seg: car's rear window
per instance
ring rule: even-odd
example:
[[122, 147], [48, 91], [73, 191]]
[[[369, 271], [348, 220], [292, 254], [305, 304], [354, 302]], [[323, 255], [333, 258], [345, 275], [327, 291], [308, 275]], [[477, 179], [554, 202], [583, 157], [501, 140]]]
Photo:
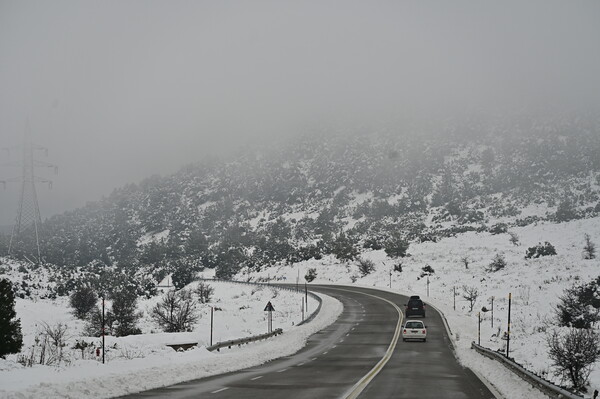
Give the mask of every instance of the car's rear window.
[[405, 328], [423, 328], [423, 323], [418, 321], [412, 321], [406, 323]]
[[411, 300], [408, 302], [408, 306], [411, 307], [422, 307], [423, 304], [421, 300]]

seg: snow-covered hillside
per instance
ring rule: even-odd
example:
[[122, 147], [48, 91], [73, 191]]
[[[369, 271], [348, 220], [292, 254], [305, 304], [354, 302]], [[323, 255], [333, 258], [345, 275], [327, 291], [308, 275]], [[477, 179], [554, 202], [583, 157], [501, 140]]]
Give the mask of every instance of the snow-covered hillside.
[[[576, 284], [586, 283], [600, 276], [600, 259], [583, 260], [584, 234], [589, 234], [593, 242], [600, 244], [600, 217], [556, 224], [547, 222], [509, 229], [519, 237], [519, 246], [511, 243], [509, 234], [498, 234], [469, 232], [435, 242], [411, 243], [407, 257], [395, 261], [388, 258], [383, 250], [364, 252], [362, 258], [374, 261], [376, 268], [371, 274], [362, 277], [356, 262], [341, 262], [332, 257], [304, 262], [291, 266], [282, 266], [252, 275], [256, 278], [294, 278], [299, 273], [304, 276], [310, 268], [315, 268], [317, 273], [316, 283], [340, 283], [389, 288], [400, 293], [418, 295], [444, 312], [455, 336], [459, 358], [468, 366], [480, 371], [499, 388], [506, 384], [505, 376], [492, 367], [482, 365], [489, 363], [470, 349], [471, 341], [477, 342], [478, 312], [484, 307], [491, 310], [491, 298], [494, 297], [494, 328], [491, 327], [491, 312], [481, 312], [481, 345], [494, 349], [504, 349], [507, 342], [500, 338], [507, 329], [508, 294], [512, 294], [510, 355], [531, 370], [561, 384], [560, 380], [553, 376], [547, 352], [546, 334], [556, 327], [555, 308], [564, 289]], [[525, 259], [526, 249], [546, 240], [555, 246], [558, 255], [541, 257], [537, 259]], [[507, 264], [503, 270], [492, 272], [486, 270], [497, 253], [505, 257]], [[472, 311], [463, 296], [465, 287], [477, 288], [479, 294]], [[600, 388], [600, 363], [590, 375], [591, 391]], [[430, 265], [435, 272], [428, 277], [421, 277], [425, 265]], [[393, 271], [393, 265], [402, 262], [402, 272]], [[466, 256], [469, 260], [468, 270], [462, 261]], [[453, 296], [456, 288], [456, 311]], [[426, 288], [429, 279], [429, 296]]]
[[[533, 397], [526, 384], [520, 385], [518, 393], [512, 384], [505, 384], [509, 375], [500, 366], [474, 353], [470, 348], [470, 343], [477, 340], [477, 314], [483, 306], [491, 310], [491, 298], [494, 297], [494, 328], [491, 327], [491, 314], [482, 312], [481, 344], [494, 349], [504, 349], [505, 341], [500, 338], [506, 330], [508, 293], [512, 293], [512, 311], [511, 356], [532, 370], [558, 382], [552, 374], [546, 346], [546, 334], [555, 328], [554, 309], [563, 290], [575, 284], [585, 283], [600, 275], [600, 259], [583, 260], [584, 234], [589, 234], [593, 242], [600, 242], [600, 217], [561, 223], [544, 222], [521, 227], [511, 227], [507, 233], [468, 232], [434, 242], [411, 243], [406, 258], [391, 260], [382, 249], [363, 252], [360, 257], [375, 262], [375, 271], [363, 277], [356, 262], [341, 262], [331, 256], [290, 265], [275, 266], [259, 272], [242, 270], [238, 279], [296, 282], [298, 275], [302, 277], [313, 267], [318, 275], [313, 283], [352, 284], [380, 287], [406, 294], [419, 294], [428, 302], [444, 312], [451, 327], [460, 360], [484, 376], [509, 397]], [[261, 311], [267, 300], [272, 300], [278, 311], [274, 324], [288, 330], [300, 319], [300, 297], [286, 291], [276, 293], [271, 289], [237, 285], [232, 290], [227, 284], [213, 283], [216, 289], [214, 306], [221, 308], [215, 315], [217, 331], [215, 341], [263, 332], [266, 327], [265, 314]], [[134, 374], [139, 377], [139, 368], [164, 363], [179, 364], [212, 362], [214, 355], [199, 349], [187, 354], [175, 354], [163, 344], [194, 340], [206, 345], [208, 320], [207, 305], [194, 333], [160, 334], [148, 318], [144, 317], [140, 324], [145, 335], [108, 339], [109, 344], [117, 343], [117, 347], [110, 356], [111, 365], [119, 365], [119, 370], [136, 370]], [[82, 324], [69, 313], [66, 299], [18, 299], [17, 314], [22, 319], [27, 345], [31, 345], [37, 322], [68, 322], [74, 338], [81, 332]], [[51, 371], [46, 367], [22, 368], [15, 365], [13, 356], [11, 361], [3, 362], [2, 385], [25, 390], [35, 379], [82, 380], [98, 372], [97, 360], [80, 360], [74, 355], [72, 361], [80, 371], [74, 376], [67, 371], [73, 367], [62, 366], [65, 371]], [[526, 248], [548, 241], [554, 245], [558, 255], [525, 260]], [[488, 272], [488, 266], [497, 254], [502, 254], [508, 264], [498, 272]], [[477, 288], [479, 295], [471, 312], [469, 304], [462, 296], [466, 287]], [[592, 390], [600, 386], [600, 368], [596, 368], [590, 378]], [[154, 298], [140, 302], [139, 308], [146, 311], [158, 300]], [[430, 265], [434, 272], [421, 278], [425, 265]], [[513, 245], [510, 233], [518, 237], [520, 245]], [[323, 316], [329, 321], [339, 309]], [[227, 370], [229, 366], [221, 365], [213, 370]], [[402, 266], [402, 272], [393, 270], [400, 262]], [[457, 293], [455, 310], [453, 293]], [[463, 262], [466, 257], [469, 263], [467, 268]]]

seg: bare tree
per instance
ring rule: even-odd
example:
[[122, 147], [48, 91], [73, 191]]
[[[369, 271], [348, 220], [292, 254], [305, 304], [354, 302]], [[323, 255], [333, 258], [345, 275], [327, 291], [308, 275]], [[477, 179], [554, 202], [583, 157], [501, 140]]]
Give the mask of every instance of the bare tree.
[[530, 301], [530, 295], [531, 287], [529, 286], [520, 286], [518, 290], [518, 294], [521, 299], [523, 303], [523, 305], [528, 306]]
[[584, 237], [585, 239], [585, 244], [583, 254], [584, 259], [594, 259], [596, 256], [596, 250], [595, 245], [591, 240], [591, 239], [590, 235], [586, 233]]
[[551, 360], [555, 375], [570, 380], [574, 389], [579, 391], [584, 387], [587, 382], [593, 365], [600, 357], [600, 348], [598, 343], [599, 335], [592, 329], [585, 329], [571, 328], [565, 333], [561, 334], [555, 330], [547, 336], [547, 343], [549, 350], [548, 354]]
[[465, 269], [469, 269], [470, 259], [468, 256], [465, 256], [461, 258], [461, 262], [464, 264], [465, 268]]
[[190, 292], [186, 290], [169, 291], [159, 303], [152, 309], [151, 316], [163, 329], [166, 332], [178, 332], [191, 331], [194, 323], [198, 320], [197, 303], [193, 298]]
[[463, 295], [462, 293], [463, 298], [469, 302], [470, 307], [469, 311], [471, 312], [473, 309], [476, 301], [478, 297], [479, 293], [476, 287], [474, 287], [463, 285], [462, 290], [463, 288]]
[[66, 346], [66, 343], [69, 337], [67, 324], [59, 323], [53, 325], [43, 322], [41, 324], [41, 330], [39, 339], [41, 343], [40, 350], [40, 364], [53, 365], [60, 365], [63, 361], [65, 357], [63, 350]]
[[200, 303], [209, 303], [214, 292], [214, 288], [209, 285], [208, 284], [201, 281], [198, 285], [196, 289], [196, 292], [199, 298]]

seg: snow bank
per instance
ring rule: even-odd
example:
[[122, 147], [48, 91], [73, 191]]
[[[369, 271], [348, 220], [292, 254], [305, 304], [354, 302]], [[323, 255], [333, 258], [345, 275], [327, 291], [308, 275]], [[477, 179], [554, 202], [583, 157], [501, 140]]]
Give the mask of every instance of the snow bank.
[[[104, 365], [95, 360], [77, 360], [69, 367], [53, 368], [45, 366], [24, 367], [12, 360], [0, 360], [0, 398], [105, 398], [123, 395], [241, 369], [258, 365], [273, 359], [295, 353], [304, 346], [309, 336], [331, 324], [337, 319], [343, 308], [341, 302], [326, 296], [320, 295], [323, 301], [321, 311], [313, 321], [305, 325], [285, 328], [283, 334], [265, 341], [218, 353], [208, 352], [203, 346], [184, 352], [175, 352], [161, 344], [171, 334], [150, 334], [125, 337], [129, 342], [126, 352]], [[229, 292], [237, 292], [239, 303], [227, 305], [234, 307], [247, 302], [248, 298], [240, 294], [242, 286], [237, 286], [233, 290], [230, 284], [218, 283], [222, 285], [229, 285]], [[238, 333], [222, 331], [220, 336], [227, 337]], [[273, 327], [281, 327], [274, 312]], [[144, 352], [152, 345], [151, 353]], [[282, 297], [286, 291], [282, 291], [277, 297]], [[178, 336], [177, 340], [190, 338]], [[250, 329], [265, 332], [256, 327]], [[237, 325], [242, 326], [238, 317]]]

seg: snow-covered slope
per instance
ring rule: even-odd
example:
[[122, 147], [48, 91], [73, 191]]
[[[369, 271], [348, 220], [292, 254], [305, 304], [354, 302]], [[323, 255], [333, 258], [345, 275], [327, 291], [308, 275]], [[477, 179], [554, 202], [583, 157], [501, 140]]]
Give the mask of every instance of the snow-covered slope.
[[[546, 334], [556, 328], [555, 309], [563, 290], [573, 285], [586, 283], [600, 276], [600, 259], [583, 260], [584, 234], [589, 234], [593, 242], [600, 244], [600, 217], [557, 224], [546, 222], [520, 227], [514, 227], [508, 230], [519, 237], [520, 245], [512, 245], [509, 234], [498, 234], [469, 232], [435, 242], [412, 243], [408, 251], [409, 256], [396, 261], [388, 258], [383, 250], [363, 252], [362, 258], [374, 261], [376, 270], [363, 278], [356, 262], [341, 262], [332, 257], [304, 262], [291, 266], [283, 266], [253, 275], [258, 278], [282, 278], [293, 279], [299, 272], [302, 277], [311, 267], [316, 269], [317, 277], [314, 283], [340, 283], [389, 288], [391, 283], [392, 290], [409, 295], [417, 294], [444, 312], [454, 333], [459, 357], [466, 365], [483, 374], [499, 388], [508, 387], [506, 374], [470, 350], [471, 341], [477, 342], [478, 312], [484, 307], [491, 310], [491, 298], [494, 297], [494, 328], [491, 327], [491, 312], [481, 312], [481, 344], [494, 350], [505, 348], [506, 342], [500, 338], [507, 329], [508, 294], [512, 294], [510, 355], [531, 370], [560, 384], [561, 380], [553, 376], [546, 343]], [[555, 246], [558, 255], [525, 260], [526, 249], [546, 240]], [[492, 272], [486, 271], [496, 254], [503, 254], [508, 264], [503, 270]], [[472, 311], [463, 296], [465, 287], [477, 288], [479, 294]], [[600, 389], [600, 365], [596, 365], [590, 377], [591, 390]], [[426, 264], [436, 271], [430, 276], [420, 277]], [[393, 265], [402, 262], [402, 272], [393, 271]], [[514, 391], [507, 390], [507, 398], [516, 398]], [[466, 256], [469, 260], [468, 270], [462, 261]], [[456, 288], [456, 309], [454, 309], [454, 292]], [[429, 294], [426, 286], [429, 279]]]
[[[322, 310], [314, 320], [302, 326], [295, 326], [301, 319], [300, 305], [304, 294], [271, 288], [237, 284], [210, 282], [215, 291], [212, 302], [201, 307], [202, 317], [190, 333], [161, 333], [147, 316], [147, 311], [159, 298], [153, 298], [138, 305], [145, 315], [139, 324], [145, 334], [122, 337], [106, 337], [106, 365], [101, 365], [101, 357], [96, 357], [95, 348], [101, 346], [101, 339], [82, 336], [83, 323], [72, 316], [64, 299], [52, 300], [46, 299], [40, 300], [18, 299], [16, 309], [23, 325], [25, 344], [22, 352], [26, 357], [30, 352], [41, 323], [55, 324], [60, 322], [68, 324], [68, 335], [64, 361], [59, 364], [25, 367], [17, 362], [18, 355], [9, 355], [6, 360], [0, 359], [0, 398], [93, 398], [112, 397], [231, 371], [263, 363], [274, 358], [291, 354], [302, 348], [309, 336], [335, 321], [342, 309], [341, 303], [324, 295]], [[225, 350], [220, 353], [209, 352], [204, 348], [208, 345], [210, 334], [210, 306], [215, 307], [214, 326], [214, 342], [264, 333], [267, 329], [266, 314], [263, 310], [268, 300], [276, 307], [273, 313], [273, 328], [283, 328], [284, 334], [264, 342], [257, 342], [232, 351]], [[175, 352], [165, 344], [199, 342], [198, 348], [183, 352]], [[91, 341], [95, 345], [82, 352], [71, 348], [77, 340]], [[317, 309], [317, 301], [309, 298], [309, 309]]]

